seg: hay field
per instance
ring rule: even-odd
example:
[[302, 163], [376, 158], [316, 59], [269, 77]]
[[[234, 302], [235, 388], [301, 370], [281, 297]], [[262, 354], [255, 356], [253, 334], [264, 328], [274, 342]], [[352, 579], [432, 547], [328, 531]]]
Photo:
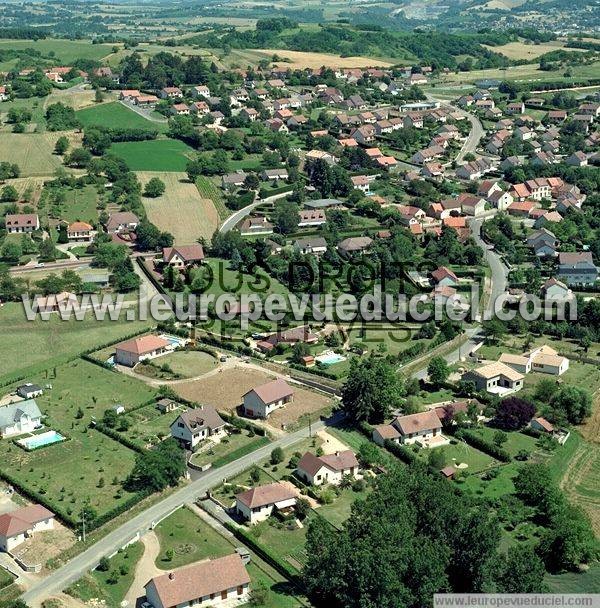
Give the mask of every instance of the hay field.
[[482, 45], [490, 50], [501, 54], [511, 59], [523, 59], [533, 61], [542, 55], [546, 53], [561, 49], [566, 51], [581, 52], [582, 49], [566, 49], [563, 42], [558, 40], [545, 43], [537, 44], [527, 44], [523, 42], [511, 42], [505, 45], [499, 46], [495, 46]]
[[153, 177], [158, 177], [165, 183], [166, 191], [162, 196], [154, 199], [144, 197], [143, 203], [150, 220], [162, 230], [170, 232], [175, 237], [175, 243], [181, 245], [195, 243], [201, 236], [210, 239], [218, 226], [219, 218], [216, 208], [210, 199], [202, 198], [194, 183], [188, 183], [186, 173], [145, 171], [136, 173], [143, 186]]
[[21, 176], [25, 177], [29, 176], [52, 175], [56, 168], [61, 165], [61, 157], [54, 155], [53, 152], [56, 141], [63, 133], [38, 133], [24, 134], [2, 133], [0, 140], [0, 160], [18, 164], [21, 170]]

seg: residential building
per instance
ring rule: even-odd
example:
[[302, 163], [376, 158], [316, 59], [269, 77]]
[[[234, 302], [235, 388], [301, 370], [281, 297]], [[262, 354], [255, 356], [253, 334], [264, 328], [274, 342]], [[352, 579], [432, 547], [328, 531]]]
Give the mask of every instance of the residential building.
[[266, 217], [262, 216], [248, 218], [243, 221], [240, 227], [240, 233], [242, 236], [263, 235], [272, 234], [274, 230], [273, 224], [268, 221]]
[[286, 485], [277, 482], [250, 489], [241, 493], [236, 495], [236, 512], [251, 525], [267, 519], [271, 516], [274, 511], [280, 511], [284, 512], [292, 510], [295, 507], [298, 495]]
[[245, 180], [248, 175], [243, 171], [237, 171], [235, 172], [226, 174], [222, 176], [221, 181], [221, 187], [224, 189], [229, 190], [243, 186]]
[[36, 533], [53, 530], [54, 526], [54, 513], [50, 511], [43, 506], [38, 504], [34, 504], [0, 515], [0, 551], [11, 552], [29, 538], [33, 537]]
[[18, 387], [16, 391], [17, 395], [25, 399], [32, 399], [39, 396], [43, 395], [43, 389], [39, 385], [31, 383], [26, 383]]
[[94, 236], [93, 231], [93, 226], [85, 222], [77, 221], [68, 225], [67, 230], [67, 236], [69, 241], [82, 242], [91, 242]]
[[188, 450], [192, 450], [202, 441], [208, 437], [219, 433], [225, 429], [225, 421], [220, 417], [215, 408], [209, 405], [202, 405], [200, 407], [188, 410], [179, 415], [170, 427], [172, 437], [178, 440], [183, 447]]
[[171, 344], [168, 340], [152, 334], [140, 337], [131, 339], [120, 343], [116, 345], [114, 359], [115, 363], [129, 367], [133, 367], [140, 362], [148, 359], [152, 359], [164, 354], [173, 348]]
[[41, 422], [42, 414], [34, 398], [5, 405], [0, 407], [0, 438], [8, 437], [32, 432], [41, 426]]
[[311, 485], [321, 485], [326, 484], [339, 485], [344, 477], [349, 476], [356, 478], [359, 470], [359, 463], [354, 453], [350, 450], [336, 451], [335, 453], [321, 456], [316, 456], [310, 452], [306, 452], [300, 460], [296, 469], [296, 473], [302, 480]]
[[573, 296], [573, 292], [564, 283], [553, 277], [546, 281], [542, 287], [542, 294], [546, 300], [565, 300], [570, 298]]
[[398, 417], [393, 420], [392, 425], [399, 433], [399, 443], [406, 444], [418, 444], [422, 447], [436, 447], [450, 443], [442, 434], [442, 424], [438, 416], [434, 410], [427, 411]]
[[436, 285], [444, 286], [448, 286], [455, 287], [459, 281], [457, 275], [451, 270], [444, 266], [442, 266], [437, 269], [431, 273], [432, 278]]
[[558, 256], [558, 278], [563, 281], [568, 285], [594, 285], [598, 278], [598, 269], [593, 261], [592, 252], [570, 253], [560, 252]]
[[171, 247], [167, 247], [163, 248], [163, 261], [167, 264], [179, 270], [192, 266], [201, 264], [205, 257], [202, 245], [198, 244], [193, 244], [191, 245], [179, 245]]
[[501, 362], [495, 362], [464, 373], [461, 380], [474, 382], [477, 391], [485, 390], [490, 393], [504, 396], [519, 391], [523, 386], [523, 375], [511, 367]]
[[372, 239], [369, 237], [350, 237], [343, 240], [337, 245], [337, 250], [344, 254], [361, 253], [368, 249], [372, 243]]
[[293, 401], [294, 391], [282, 377], [254, 388], [243, 395], [243, 410], [246, 415], [250, 417], [261, 418], [266, 418], [275, 410], [285, 406]]
[[319, 209], [306, 209], [299, 212], [300, 220], [298, 226], [299, 227], [320, 226], [326, 223], [327, 219], [324, 211]]
[[18, 233], [30, 233], [34, 231], [39, 230], [40, 226], [39, 218], [37, 214], [7, 214], [5, 217], [5, 226], [6, 230], [9, 234]]
[[107, 233], [111, 234], [123, 232], [135, 231], [140, 221], [136, 214], [130, 211], [126, 211], [124, 212], [117, 212], [110, 214], [106, 226]]
[[294, 246], [300, 253], [305, 254], [319, 256], [324, 254], [327, 250], [327, 243], [324, 237], [309, 237], [297, 239], [294, 243]]
[[218, 606], [223, 605], [232, 606], [239, 603], [246, 603], [249, 597], [250, 577], [240, 555], [234, 553], [223, 557], [197, 562], [168, 573], [154, 577], [145, 586], [146, 598], [153, 608], [170, 608], [188, 606]]

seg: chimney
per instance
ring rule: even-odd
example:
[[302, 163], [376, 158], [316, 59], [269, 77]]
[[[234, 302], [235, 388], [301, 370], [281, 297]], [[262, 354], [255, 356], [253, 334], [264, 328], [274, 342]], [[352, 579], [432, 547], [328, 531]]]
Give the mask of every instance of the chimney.
[[175, 576], [174, 573], [175, 572], [170, 572], [169, 575], [169, 579], [172, 580], [173, 580]]
[[340, 452], [338, 451], [336, 451], [335, 454], [338, 458], [340, 454]]

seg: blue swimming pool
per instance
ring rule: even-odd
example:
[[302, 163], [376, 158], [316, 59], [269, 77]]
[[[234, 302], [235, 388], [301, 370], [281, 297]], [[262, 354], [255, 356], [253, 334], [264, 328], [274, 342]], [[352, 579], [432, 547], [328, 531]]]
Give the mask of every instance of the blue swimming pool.
[[336, 353], [328, 353], [316, 357], [315, 360], [325, 365], [332, 365], [346, 360], [346, 357], [343, 356]]
[[17, 442], [27, 449], [32, 450], [66, 440], [65, 437], [53, 430], [47, 432], [21, 439]]

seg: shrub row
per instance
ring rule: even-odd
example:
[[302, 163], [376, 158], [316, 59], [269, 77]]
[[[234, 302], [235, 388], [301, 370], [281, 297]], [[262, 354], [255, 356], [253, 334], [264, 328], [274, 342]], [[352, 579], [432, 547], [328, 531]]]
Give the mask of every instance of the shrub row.
[[227, 422], [232, 425], [249, 431], [253, 431], [257, 435], [262, 436], [266, 436], [267, 434], [266, 430], [262, 427], [253, 423], [248, 420], [227, 412], [219, 412], [219, 415]]
[[90, 428], [98, 430], [98, 431], [129, 449], [141, 454], [146, 452], [145, 450], [134, 442], [126, 437], [116, 430], [111, 428], [101, 422], [90, 424]]
[[467, 429], [459, 429], [454, 435], [457, 439], [462, 440], [473, 447], [503, 462], [510, 462], [511, 458], [509, 453], [505, 450], [486, 440], [474, 432]]

